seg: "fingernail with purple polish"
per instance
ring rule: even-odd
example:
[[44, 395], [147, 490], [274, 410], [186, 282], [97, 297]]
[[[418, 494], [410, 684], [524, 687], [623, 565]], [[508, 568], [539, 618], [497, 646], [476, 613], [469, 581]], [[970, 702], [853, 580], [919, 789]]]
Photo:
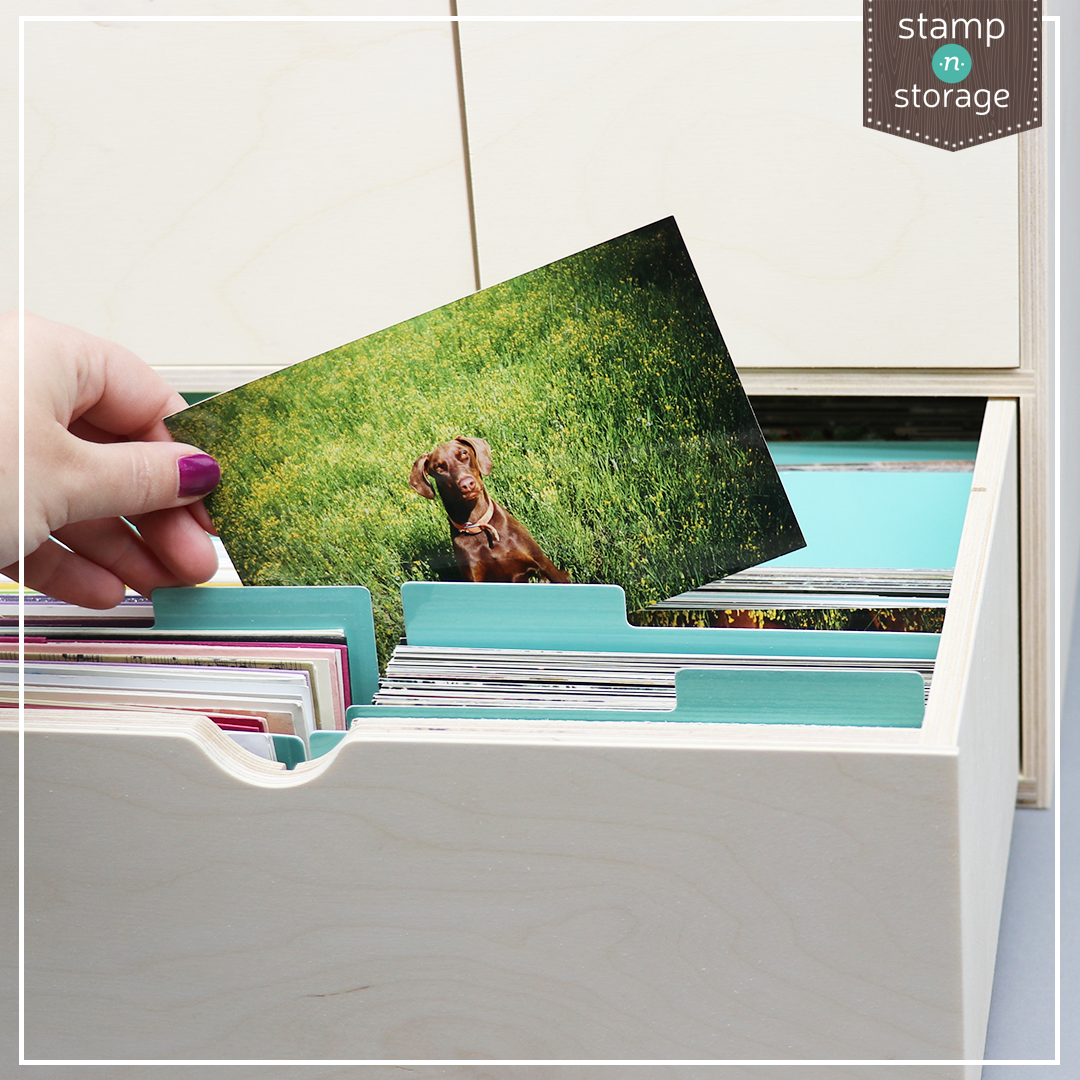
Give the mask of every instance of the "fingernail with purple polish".
[[193, 454], [178, 459], [179, 481], [178, 497], [203, 496], [213, 490], [220, 481], [221, 473], [219, 465], [212, 456], [205, 454]]

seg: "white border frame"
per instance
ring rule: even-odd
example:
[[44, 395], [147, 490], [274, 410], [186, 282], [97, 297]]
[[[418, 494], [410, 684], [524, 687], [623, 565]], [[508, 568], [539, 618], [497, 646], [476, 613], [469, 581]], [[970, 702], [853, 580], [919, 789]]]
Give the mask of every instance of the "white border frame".
[[[1054, 1058], [920, 1058], [916, 1059], [788, 1058], [566, 1058], [515, 1059], [403, 1058], [191, 1058], [166, 1059], [92, 1058], [25, 1058], [26, 963], [25, 748], [22, 664], [19, 673], [18, 748], [18, 1065], [271, 1065], [292, 1066], [393, 1065], [397, 1066], [490, 1065], [709, 1065], [786, 1066], [947, 1065], [1061, 1065], [1062, 1021], [1061, 922], [1061, 798], [1054, 799]], [[862, 23], [862, 15], [234, 15], [18, 15], [18, 379], [19, 429], [18, 433], [19, 561], [22, 565], [25, 485], [24, 378], [25, 221], [25, 27], [27, 23], [94, 23], [99, 21], [141, 23], [788, 23]], [[1054, 461], [1054, 519], [1053, 559], [1056, 588], [1061, 586], [1062, 543], [1061, 530], [1061, 265], [1061, 15], [1043, 15], [1042, 22], [1054, 24], [1054, 111], [1053, 134], [1054, 172]], [[1055, 593], [1054, 620], [1054, 792], [1061, 792], [1061, 718], [1063, 693], [1061, 603]], [[23, 589], [19, 589], [19, 644], [22, 648], [24, 629]]]

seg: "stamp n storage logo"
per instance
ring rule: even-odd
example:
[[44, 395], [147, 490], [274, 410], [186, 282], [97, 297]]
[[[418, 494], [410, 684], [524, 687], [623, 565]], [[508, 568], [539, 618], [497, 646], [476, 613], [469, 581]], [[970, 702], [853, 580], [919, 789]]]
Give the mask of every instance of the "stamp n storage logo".
[[863, 0], [864, 78], [864, 127], [955, 152], [1041, 126], [1042, 0]]

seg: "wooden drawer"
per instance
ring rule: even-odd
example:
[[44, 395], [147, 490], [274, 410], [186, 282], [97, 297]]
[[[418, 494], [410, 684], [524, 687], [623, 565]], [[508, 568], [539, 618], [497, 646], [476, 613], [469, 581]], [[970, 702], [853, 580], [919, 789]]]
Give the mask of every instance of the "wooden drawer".
[[[167, 736], [66, 730], [62, 720], [31, 715], [26, 742], [26, 1052], [28, 1059], [791, 1059], [978, 1058], [982, 1053], [1017, 776], [1018, 660], [1016, 404], [1003, 398], [988, 403], [933, 686], [921, 729], [636, 722], [369, 727], [351, 734], [334, 753], [286, 775], [249, 765], [201, 720]], [[926, 1077], [964, 1076], [959, 1065], [932, 1067]], [[9, 723], [3, 745], [13, 767], [18, 743]], [[753, 1076], [795, 1076], [783, 1066], [762, 1066]]]

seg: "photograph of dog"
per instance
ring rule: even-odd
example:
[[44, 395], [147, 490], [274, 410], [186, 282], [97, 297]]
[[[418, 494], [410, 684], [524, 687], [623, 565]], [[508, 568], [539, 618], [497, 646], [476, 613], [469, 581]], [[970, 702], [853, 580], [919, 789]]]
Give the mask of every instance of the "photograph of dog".
[[797, 522], [678, 226], [668, 217], [466, 296], [194, 405], [166, 421], [175, 438], [210, 452], [222, 466], [222, 479], [205, 504], [244, 585], [362, 585], [370, 591], [378, 653], [385, 662], [405, 631], [400, 590], [405, 581], [617, 585], [632, 612], [805, 545]]
[[448, 518], [455, 558], [465, 580], [477, 582], [525, 582], [535, 578], [545, 582], [569, 583], [571, 577], [552, 563], [522, 524], [487, 493], [483, 478], [493, 472], [489, 443], [482, 438], [458, 436], [415, 459], [408, 483], [419, 494], [428, 499], [440, 498]]

